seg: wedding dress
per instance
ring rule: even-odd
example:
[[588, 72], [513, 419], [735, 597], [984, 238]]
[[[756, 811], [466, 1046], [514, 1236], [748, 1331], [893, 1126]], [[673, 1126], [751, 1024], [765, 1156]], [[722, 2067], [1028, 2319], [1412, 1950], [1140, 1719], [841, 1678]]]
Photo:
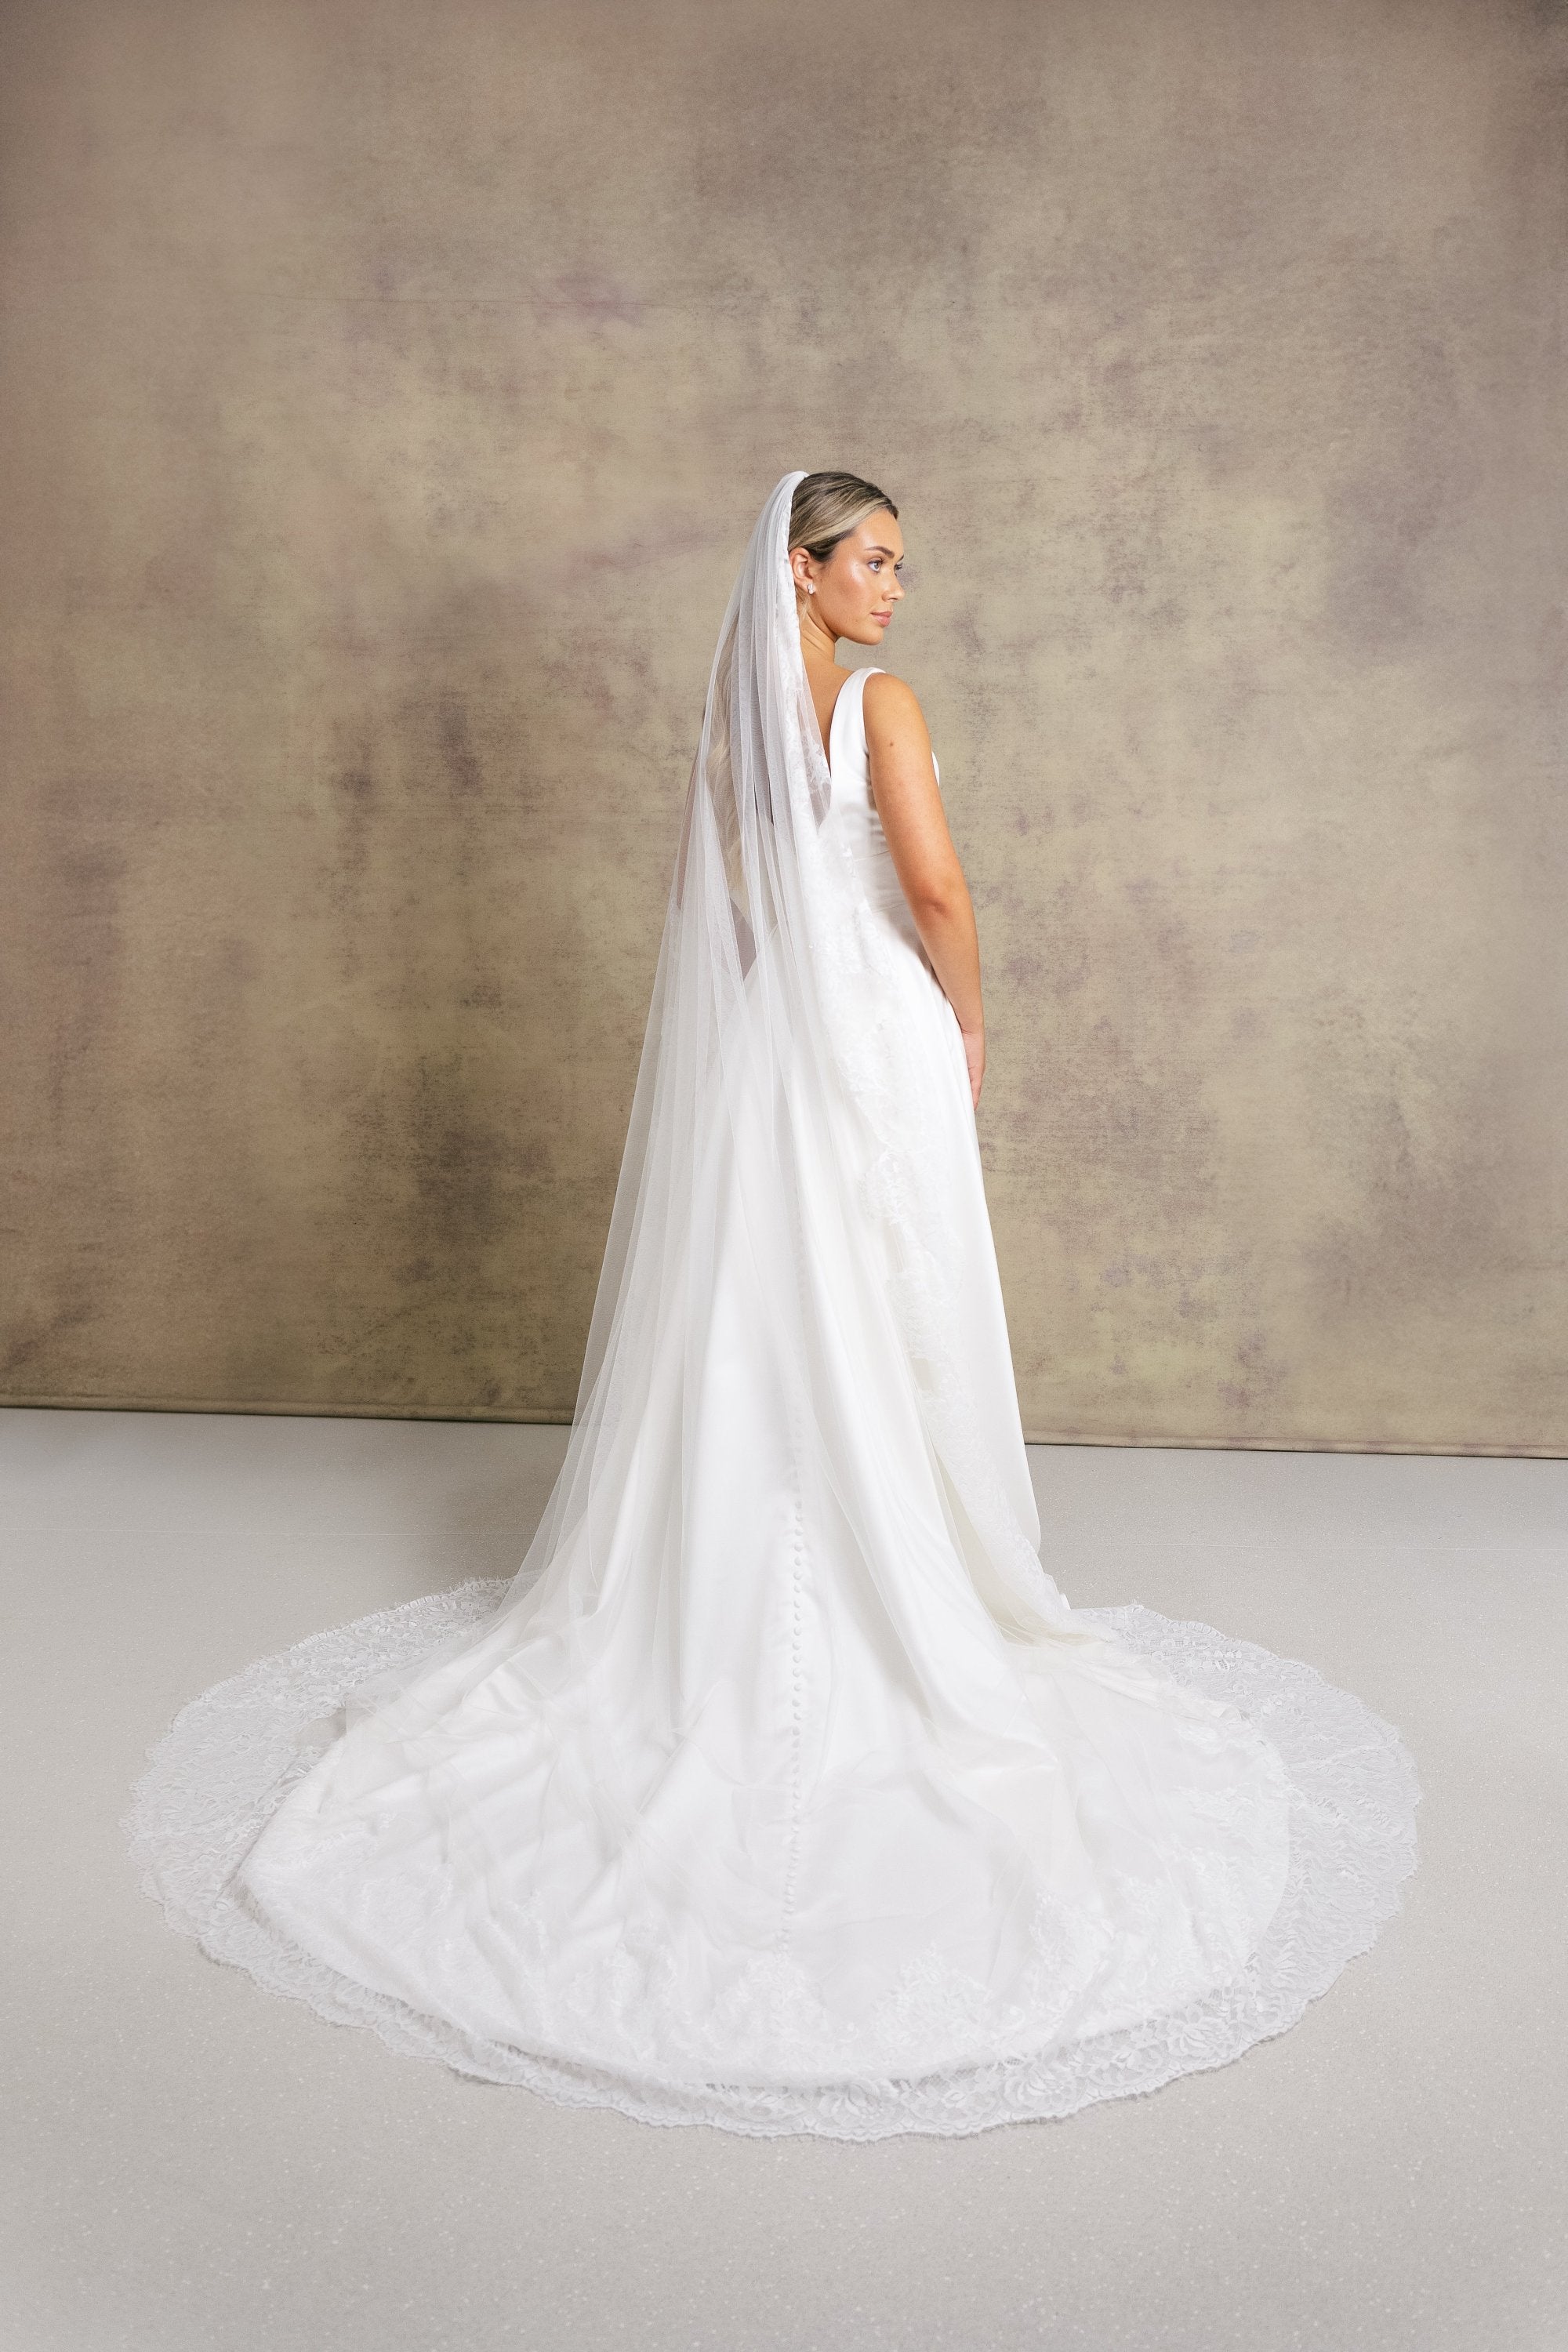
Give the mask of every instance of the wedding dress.
[[1391, 1915], [1415, 1856], [1415, 1775], [1394, 1730], [1306, 1666], [1142, 1608], [1073, 1609], [1042, 1565], [962, 1040], [900, 890], [869, 789], [861, 671], [839, 690], [825, 756], [805, 680], [786, 555], [793, 473], [764, 506], [724, 619], [695, 764], [622, 1172], [567, 1455], [538, 1534], [515, 1578], [470, 1583], [315, 1637], [205, 1693], [153, 1749], [126, 1827], [169, 1921], [269, 1987], [465, 2073], [654, 2121], [866, 2138], [1053, 2116], [1226, 2061], [1291, 2023]]

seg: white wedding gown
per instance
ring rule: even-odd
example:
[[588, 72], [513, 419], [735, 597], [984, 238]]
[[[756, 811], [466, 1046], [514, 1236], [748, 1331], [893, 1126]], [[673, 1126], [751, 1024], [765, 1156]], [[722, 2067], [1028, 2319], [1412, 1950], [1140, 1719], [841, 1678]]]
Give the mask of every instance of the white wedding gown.
[[[881, 1097], [917, 1126], [922, 1201], [884, 1197], [879, 1217], [845, 1215], [832, 1106], [812, 1098], [812, 1067], [757, 1067], [702, 1148], [714, 1207], [703, 1326], [662, 1328], [616, 1476], [615, 1508], [559, 1543], [545, 1574], [461, 1588], [312, 1639], [196, 1700], [154, 1751], [128, 1825], [171, 1921], [271, 1987], [469, 2074], [655, 2120], [868, 2138], [1051, 2116], [1225, 2061], [1291, 2023], [1392, 1912], [1414, 1855], [1415, 1773], [1393, 1729], [1305, 1666], [1142, 1609], [1073, 1610], [1043, 1571], [961, 1036], [905, 905], [870, 796], [859, 672], [841, 690], [831, 725], [829, 833], [847, 857], [888, 990], [870, 1032], [899, 1042]], [[822, 1454], [800, 1443], [801, 1402], [779, 1369], [778, 1236], [756, 1232], [748, 1205], [776, 1179], [783, 1154], [800, 1221], [787, 1273], [813, 1333]], [[751, 993], [770, 985], [765, 941], [745, 977]]]

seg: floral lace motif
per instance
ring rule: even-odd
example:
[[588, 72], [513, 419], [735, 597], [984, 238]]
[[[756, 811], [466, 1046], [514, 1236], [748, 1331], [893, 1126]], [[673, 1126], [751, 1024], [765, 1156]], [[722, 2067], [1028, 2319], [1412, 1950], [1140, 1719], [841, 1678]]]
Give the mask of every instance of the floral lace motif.
[[[884, 2007], [881, 2027], [889, 2051], [905, 2042], [910, 2023], [942, 2013], [957, 2042], [992, 2034], [986, 2056], [915, 2076], [871, 2070], [825, 2080], [833, 2041], [815, 1990], [792, 1961], [773, 1962], [778, 1980], [745, 1988], [773, 2042], [797, 2042], [804, 2074], [796, 2084], [659, 2079], [624, 2056], [603, 2067], [580, 2054], [592, 2017], [542, 2016], [541, 2049], [485, 2042], [353, 1981], [300, 1950], [236, 1898], [230, 1874], [282, 1798], [331, 1741], [343, 1694], [375, 1675], [405, 1667], [494, 1612], [510, 1587], [507, 1580], [477, 1580], [328, 1632], [255, 1664], [192, 1701], [153, 1748], [123, 1824], [147, 1894], [214, 1959], [244, 1969], [267, 1989], [302, 2000], [329, 2021], [369, 2026], [391, 2047], [487, 2080], [525, 2085], [564, 2104], [605, 2105], [647, 2123], [706, 2123], [755, 2137], [793, 2133], [868, 2140], [905, 2132], [959, 2136], [1013, 2120], [1065, 2116], [1094, 2100], [1153, 2090], [1180, 2074], [1221, 2065], [1293, 2024], [1398, 1907], [1400, 1885], [1415, 1865], [1416, 1772], [1394, 1728], [1305, 1664], [1138, 1606], [1073, 1612], [1192, 1691], [1236, 1708], [1279, 1750], [1289, 1780], [1291, 1855], [1285, 1893], [1262, 1942], [1233, 1981], [1182, 2008], [1052, 2049], [1009, 2054], [1006, 2019], [966, 2015], [966, 1988], [913, 1962]], [[1036, 1922], [1042, 2000], [1056, 1970], [1066, 1998], [1093, 1967], [1104, 1938], [1096, 1921], [1057, 1916]], [[658, 1997], [659, 1954], [626, 1950], [619, 2002]], [[1040, 2011], [1031, 2004], [1027, 2029], [1037, 2041]]]

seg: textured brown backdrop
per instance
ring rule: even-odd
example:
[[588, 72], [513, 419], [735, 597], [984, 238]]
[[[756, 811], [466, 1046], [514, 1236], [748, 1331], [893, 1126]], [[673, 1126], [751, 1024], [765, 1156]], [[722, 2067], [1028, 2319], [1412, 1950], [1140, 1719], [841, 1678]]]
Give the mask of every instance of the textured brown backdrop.
[[901, 0], [899, 7], [640, 0], [15, 0], [5, 15], [8, 1006], [12, 1199], [3, 1392], [12, 1400], [547, 1418], [570, 1415], [715, 625], [755, 508], [784, 467], [849, 465], [901, 499], [914, 583], [887, 653], [923, 696], [981, 916], [994, 1046], [981, 1128], [1026, 1428], [1042, 1437], [1565, 1452], [1563, 676], [1565, 7], [1521, 0]]

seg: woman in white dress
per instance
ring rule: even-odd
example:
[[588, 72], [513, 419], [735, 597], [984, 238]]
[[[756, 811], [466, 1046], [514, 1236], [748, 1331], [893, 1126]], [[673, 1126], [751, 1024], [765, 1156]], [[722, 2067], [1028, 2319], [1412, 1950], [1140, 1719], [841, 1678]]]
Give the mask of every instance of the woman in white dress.
[[856, 477], [788, 474], [759, 518], [721, 628], [683, 824], [629, 1131], [567, 1455], [541, 1526], [514, 1579], [472, 1584], [313, 1638], [194, 1701], [152, 1753], [127, 1827], [170, 1921], [268, 1985], [466, 2073], [656, 2121], [868, 2138], [1054, 2116], [1227, 2060], [1292, 2022], [1391, 1913], [1414, 1857], [1415, 1772], [1394, 1730], [1305, 1666], [1141, 1609], [1075, 1610], [1043, 1569], [974, 1129], [985, 1053], [975, 927], [916, 698], [889, 674], [837, 667], [839, 642], [878, 646], [901, 593], [898, 509]]

